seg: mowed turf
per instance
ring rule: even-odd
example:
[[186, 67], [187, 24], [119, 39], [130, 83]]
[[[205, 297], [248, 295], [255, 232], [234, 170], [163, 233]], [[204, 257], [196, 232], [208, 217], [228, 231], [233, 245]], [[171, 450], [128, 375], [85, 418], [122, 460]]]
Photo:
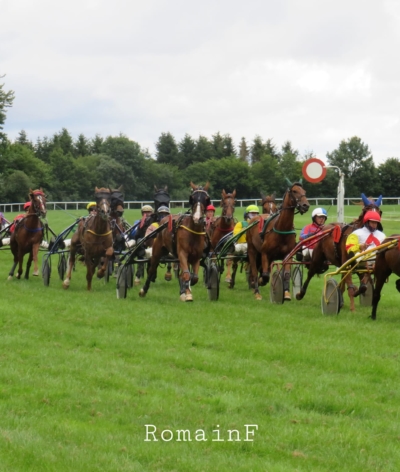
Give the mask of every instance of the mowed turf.
[[[400, 404], [399, 375], [400, 294], [394, 288], [395, 275], [384, 288], [376, 322], [369, 320], [370, 308], [357, 305], [355, 314], [349, 311], [347, 294], [344, 307], [338, 316], [327, 317], [320, 313], [323, 277], [313, 279], [304, 300], [277, 305], [269, 303], [269, 287], [262, 287], [263, 301], [255, 301], [241, 273], [233, 291], [222, 282], [219, 302], [210, 302], [201, 281], [193, 289], [194, 303], [180, 303], [177, 279], [165, 282], [161, 268], [145, 299], [138, 298], [139, 287], [130, 288], [126, 300], [116, 300], [115, 278], [107, 284], [95, 279], [92, 292], [86, 292], [85, 267], [78, 263], [68, 291], [63, 290], [56, 269], [58, 256], [54, 256], [50, 286], [45, 288], [41, 278], [6, 281], [12, 260], [9, 248], [0, 252], [0, 360], [0, 471], [394, 471], [398, 471], [400, 462]], [[383, 226], [387, 235], [400, 232], [400, 214], [395, 206], [385, 206]], [[73, 222], [77, 212], [50, 211], [48, 217], [50, 225], [57, 233]], [[310, 221], [312, 207], [307, 215], [296, 216], [295, 225], [297, 230]], [[346, 217], [358, 215], [360, 208], [346, 207]], [[137, 211], [125, 212], [130, 223], [139, 216]], [[328, 210], [333, 222], [336, 208]], [[236, 209], [236, 215], [241, 218], [243, 209]], [[177, 430], [189, 430], [184, 435]]]

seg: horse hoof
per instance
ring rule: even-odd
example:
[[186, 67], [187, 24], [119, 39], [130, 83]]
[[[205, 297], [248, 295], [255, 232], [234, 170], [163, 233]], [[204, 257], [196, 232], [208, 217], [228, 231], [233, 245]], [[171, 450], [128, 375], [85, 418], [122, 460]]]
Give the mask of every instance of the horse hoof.
[[255, 296], [255, 300], [260, 301], [262, 300], [262, 297], [260, 293], [256, 293]]
[[301, 292], [300, 292], [296, 294], [296, 299], [298, 300], [302, 300], [303, 298], [303, 296]]
[[63, 283], [62, 285], [64, 289], [68, 289], [69, 288], [69, 284]]
[[39, 270], [33, 271], [33, 274], [31, 275], [35, 276], [39, 276]]
[[11, 276], [10, 274], [7, 279], [8, 280], [12, 280], [13, 278], [12, 274]]
[[135, 277], [134, 284], [136, 286], [140, 285], [141, 282], [140, 279], [136, 278]]
[[191, 302], [193, 301], [193, 297], [191, 293], [190, 293], [186, 295], [186, 297], [185, 301], [187, 302]]
[[139, 292], [139, 296], [143, 298], [146, 296], [146, 293], [142, 288]]
[[172, 279], [172, 274], [170, 273], [166, 273], [164, 277], [166, 281], [171, 281]]
[[186, 294], [184, 293], [183, 292], [180, 296], [180, 300], [184, 302], [186, 301]]
[[103, 270], [99, 270], [97, 273], [97, 278], [100, 279], [104, 277], [105, 273], [105, 271]]
[[232, 279], [230, 277], [226, 277], [225, 280], [225, 282], [230, 284], [232, 281]]

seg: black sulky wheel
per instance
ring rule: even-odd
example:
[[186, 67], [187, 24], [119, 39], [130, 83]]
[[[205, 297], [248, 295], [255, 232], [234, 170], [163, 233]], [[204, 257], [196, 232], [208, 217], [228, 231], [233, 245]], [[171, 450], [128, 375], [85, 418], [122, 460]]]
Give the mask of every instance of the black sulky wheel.
[[122, 299], [126, 298], [127, 294], [127, 282], [129, 277], [128, 276], [128, 268], [129, 266], [124, 265], [120, 265], [118, 269], [117, 277], [116, 288], [117, 299]]
[[219, 297], [219, 274], [218, 269], [215, 263], [213, 261], [209, 266], [207, 272], [207, 287], [209, 300], [213, 301], [217, 301]]
[[327, 280], [325, 288], [322, 293], [321, 304], [322, 314], [329, 315], [337, 315], [340, 311], [343, 304], [343, 300], [342, 293], [338, 284], [336, 280], [332, 278]]
[[50, 281], [51, 269], [51, 263], [49, 259], [51, 255], [47, 254], [43, 257], [42, 268], [42, 274], [43, 282], [45, 286], [49, 286]]
[[270, 300], [272, 303], [279, 304], [283, 304], [284, 302], [284, 293], [283, 278], [282, 271], [281, 271], [276, 270], [272, 275], [272, 277], [270, 283]]
[[105, 283], [108, 283], [110, 278], [111, 277], [113, 273], [114, 267], [113, 261], [110, 260], [108, 263], [107, 267], [105, 271], [104, 278]]
[[300, 265], [295, 265], [291, 275], [292, 281], [292, 295], [294, 299], [301, 290], [302, 284], [302, 269]]
[[63, 282], [67, 267], [67, 259], [64, 252], [59, 255], [58, 270], [59, 277]]
[[134, 269], [134, 265], [132, 264], [128, 264], [126, 267], [126, 282], [127, 288], [131, 288], [133, 287]]
[[364, 293], [359, 295], [360, 303], [361, 306], [366, 306], [371, 307], [372, 305], [373, 292], [374, 288], [371, 278], [366, 282], [367, 289]]

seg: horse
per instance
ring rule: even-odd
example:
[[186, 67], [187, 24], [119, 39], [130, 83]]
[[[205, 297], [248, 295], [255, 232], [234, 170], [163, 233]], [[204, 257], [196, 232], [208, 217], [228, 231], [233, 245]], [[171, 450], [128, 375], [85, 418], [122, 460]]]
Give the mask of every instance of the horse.
[[[377, 308], [381, 296], [381, 292], [383, 285], [392, 273], [400, 277], [400, 234], [396, 234], [390, 236], [383, 241], [382, 245], [391, 241], [396, 240], [399, 242], [394, 246], [377, 252], [376, 254], [374, 270], [375, 280], [375, 286], [373, 291], [372, 304], [372, 311], [371, 316], [372, 320], [376, 320]], [[397, 279], [395, 283], [397, 291], [400, 291], [400, 279]]]
[[[334, 231], [323, 238], [317, 243], [313, 251], [312, 257], [308, 269], [307, 278], [300, 290], [296, 295], [296, 300], [302, 300], [306, 293], [309, 284], [314, 275], [324, 273], [328, 268], [330, 263], [340, 268], [350, 257], [346, 250], [346, 242], [347, 236], [357, 229], [363, 227], [363, 218], [365, 213], [370, 210], [377, 211], [381, 214], [382, 213], [378, 205], [370, 200], [364, 200], [364, 207], [358, 218], [354, 220], [349, 224], [337, 223], [331, 223], [322, 227], [321, 230], [333, 229], [337, 225], [341, 231], [339, 239]], [[348, 274], [344, 281], [347, 285], [351, 311], [355, 310], [354, 298], [360, 294], [359, 290], [352, 284], [352, 275]], [[344, 285], [342, 285], [342, 291], [344, 291]], [[382, 227], [379, 222], [380, 228]]]
[[[258, 276], [260, 261], [262, 270], [261, 277], [261, 285], [265, 285], [269, 282], [271, 265], [274, 261], [283, 259], [292, 251], [296, 244], [296, 233], [293, 226], [295, 210], [303, 214], [308, 211], [310, 205], [306, 197], [306, 193], [301, 182], [292, 183], [288, 181], [289, 186], [284, 195], [281, 209], [270, 218], [265, 221], [261, 215], [251, 219], [250, 224], [258, 219], [261, 223], [252, 227], [247, 231], [246, 236], [248, 247], [248, 255], [251, 273], [251, 279], [254, 284], [254, 294], [257, 301], [262, 299], [259, 289], [259, 283]], [[285, 267], [284, 282], [285, 292], [289, 290], [290, 272]], [[260, 234], [260, 227], [264, 227], [263, 228]]]
[[164, 188], [159, 188], [158, 189], [156, 185], [154, 185], [154, 191], [155, 189], [154, 198], [155, 213], [157, 213], [158, 208], [161, 206], [165, 206], [169, 207], [170, 201], [170, 196], [168, 192], [168, 187], [164, 185]]
[[[190, 182], [192, 190], [189, 200], [191, 207], [191, 214], [175, 215], [164, 218], [161, 222], [162, 224], [168, 221], [168, 226], [159, 232], [155, 240], [154, 244], [146, 281], [139, 293], [139, 297], [145, 297], [149, 289], [151, 282], [155, 276], [161, 257], [171, 254], [178, 258], [181, 272], [180, 277], [180, 300], [188, 302], [193, 300], [190, 284], [194, 286], [198, 281], [198, 272], [205, 245], [206, 235], [204, 228], [204, 216], [206, 207], [210, 204], [210, 198], [207, 192], [209, 187], [208, 181], [204, 187], [196, 185]], [[192, 266], [192, 275], [189, 270], [189, 266]]]
[[[261, 217], [264, 221], [277, 212], [276, 197], [275, 191], [272, 195], [266, 195], [261, 192], [261, 200], [262, 212]], [[228, 269], [232, 264], [232, 276], [228, 279], [228, 273], [227, 276], [226, 281], [229, 282], [228, 288], [233, 289], [235, 284], [236, 275], [239, 263], [243, 258], [233, 256], [231, 260], [227, 263]], [[245, 265], [246, 274], [250, 273], [249, 272], [248, 267], [249, 265], [247, 261]]]
[[47, 210], [46, 207], [46, 197], [42, 188], [34, 190], [30, 189], [29, 196], [31, 203], [27, 214], [16, 223], [10, 239], [10, 247], [14, 257], [14, 262], [7, 279], [11, 280], [14, 274], [17, 263], [19, 266], [16, 277], [20, 279], [23, 272], [23, 259], [25, 254], [29, 253], [29, 257], [27, 262], [25, 274], [25, 279], [29, 279], [29, 273], [32, 261], [34, 261], [34, 275], [38, 274], [38, 269], [37, 264], [39, 247], [43, 239], [44, 226], [41, 219], [46, 217]]
[[112, 230], [110, 222], [111, 204], [111, 197], [112, 191], [108, 188], [99, 188], [95, 187], [96, 214], [80, 220], [78, 227], [71, 240], [70, 256], [66, 278], [63, 282], [63, 288], [69, 289], [72, 272], [75, 262], [75, 257], [79, 246], [83, 248], [84, 259], [87, 270], [86, 278], [87, 280], [87, 290], [90, 291], [92, 287], [92, 280], [94, 272], [94, 268], [98, 266], [100, 259], [103, 258], [103, 263], [97, 272], [97, 277], [102, 278], [108, 268], [108, 264], [110, 260], [114, 255]]

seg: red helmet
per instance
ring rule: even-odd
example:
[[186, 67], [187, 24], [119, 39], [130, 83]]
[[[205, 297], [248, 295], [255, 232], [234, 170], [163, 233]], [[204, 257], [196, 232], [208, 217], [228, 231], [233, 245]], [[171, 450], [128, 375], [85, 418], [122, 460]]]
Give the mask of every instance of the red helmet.
[[27, 210], [31, 205], [31, 201], [29, 201], [25, 203], [23, 207], [24, 210]]
[[213, 210], [211, 211], [215, 211], [216, 210], [214, 206], [211, 204], [206, 207], [206, 211]]
[[378, 211], [367, 211], [364, 216], [363, 218], [363, 222], [364, 224], [369, 221], [381, 222], [381, 217]]

